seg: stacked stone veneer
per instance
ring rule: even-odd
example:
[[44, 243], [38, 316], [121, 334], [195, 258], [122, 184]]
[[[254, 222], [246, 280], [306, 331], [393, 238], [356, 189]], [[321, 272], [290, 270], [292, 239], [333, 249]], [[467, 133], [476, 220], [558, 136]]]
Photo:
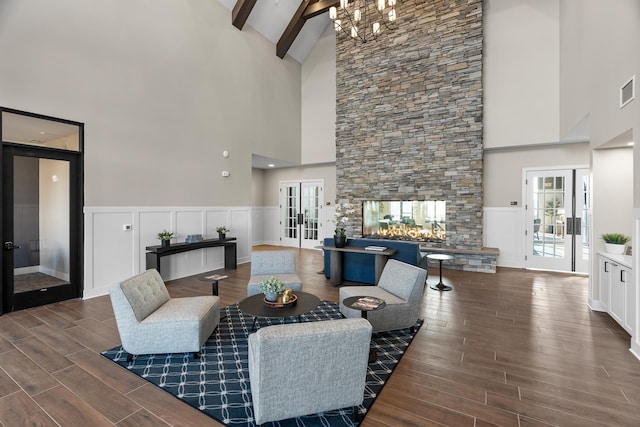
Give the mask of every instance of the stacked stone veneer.
[[[392, 32], [386, 32], [376, 41], [360, 44], [342, 34], [338, 35], [336, 51], [337, 87], [336, 110], [336, 143], [337, 201], [359, 204], [364, 200], [446, 200], [447, 237], [443, 247], [476, 250], [482, 248], [482, 111], [483, 107], [482, 76], [482, 0], [406, 0], [400, 2], [398, 28]], [[361, 211], [349, 224], [348, 236], [361, 235]]]

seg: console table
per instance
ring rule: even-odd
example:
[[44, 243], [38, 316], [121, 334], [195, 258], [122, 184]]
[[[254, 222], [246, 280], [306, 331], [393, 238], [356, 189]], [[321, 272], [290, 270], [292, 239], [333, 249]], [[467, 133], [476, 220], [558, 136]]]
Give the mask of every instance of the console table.
[[160, 245], [146, 247], [146, 269], [156, 269], [160, 274], [161, 257], [194, 250], [215, 247], [224, 247], [225, 269], [237, 269], [236, 242], [236, 238], [227, 238], [225, 239], [208, 239], [197, 242], [191, 243], [182, 242], [173, 244], [167, 247], [163, 247]]
[[357, 253], [372, 255], [375, 257], [375, 284], [377, 285], [378, 282], [388, 258], [397, 252], [396, 250], [388, 248], [382, 251], [374, 250], [367, 250], [363, 247], [347, 246], [339, 248], [332, 246], [322, 246], [322, 249], [330, 252], [330, 281], [332, 286], [339, 286], [342, 282], [343, 259], [342, 254], [346, 252]]

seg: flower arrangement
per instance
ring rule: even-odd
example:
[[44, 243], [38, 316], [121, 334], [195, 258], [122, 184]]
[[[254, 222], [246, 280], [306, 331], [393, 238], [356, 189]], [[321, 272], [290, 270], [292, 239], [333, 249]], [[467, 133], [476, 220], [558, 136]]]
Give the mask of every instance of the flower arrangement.
[[602, 234], [602, 237], [605, 242], [605, 243], [614, 244], [624, 245], [626, 243], [630, 240], [630, 237], [624, 235], [619, 233], [604, 233], [606, 234]]
[[225, 226], [220, 226], [216, 228], [216, 231], [221, 234], [225, 234], [225, 233], [230, 231], [230, 229]]
[[267, 279], [263, 280], [260, 284], [260, 289], [264, 294], [273, 293], [277, 294], [281, 292], [285, 289], [285, 283], [282, 281], [270, 275]]
[[162, 241], [167, 241], [172, 239], [174, 235], [174, 233], [170, 232], [165, 229], [163, 231], [158, 233], [156, 238]]
[[344, 203], [342, 204], [336, 204], [334, 217], [335, 217], [334, 221], [336, 225], [335, 234], [337, 236], [346, 236], [346, 223], [350, 220], [350, 216], [356, 212], [355, 205], [348, 203]]

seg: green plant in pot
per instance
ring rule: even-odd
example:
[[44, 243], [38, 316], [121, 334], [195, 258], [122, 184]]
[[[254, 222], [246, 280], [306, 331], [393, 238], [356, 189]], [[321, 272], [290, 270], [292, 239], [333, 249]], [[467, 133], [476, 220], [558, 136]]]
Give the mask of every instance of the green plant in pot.
[[174, 237], [174, 233], [170, 232], [165, 229], [163, 231], [158, 233], [156, 237], [161, 241], [161, 246], [165, 247], [170, 245], [170, 240]]
[[260, 284], [260, 290], [265, 294], [265, 300], [272, 302], [277, 301], [278, 296], [285, 288], [285, 283], [282, 281], [270, 275], [267, 279], [263, 280]]
[[231, 230], [225, 226], [220, 226], [216, 228], [217, 233], [219, 234], [219, 238], [222, 239], [226, 238], [226, 233]]
[[607, 252], [613, 254], [623, 254], [624, 252], [626, 243], [630, 240], [630, 237], [619, 233], [606, 233], [601, 236], [605, 242], [605, 247]]

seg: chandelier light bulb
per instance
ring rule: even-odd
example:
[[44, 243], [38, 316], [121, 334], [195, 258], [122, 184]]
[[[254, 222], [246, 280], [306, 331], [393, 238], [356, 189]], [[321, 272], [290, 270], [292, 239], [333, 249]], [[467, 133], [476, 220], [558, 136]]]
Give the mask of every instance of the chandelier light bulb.
[[[342, 32], [349, 35], [354, 39], [366, 44], [368, 40], [376, 39], [385, 31], [397, 29], [396, 22], [397, 14], [394, 6], [397, 4], [397, 0], [341, 0], [338, 2], [327, 2], [336, 5], [329, 8], [329, 17], [333, 22], [335, 31], [339, 33]], [[344, 27], [341, 23], [345, 23]]]

